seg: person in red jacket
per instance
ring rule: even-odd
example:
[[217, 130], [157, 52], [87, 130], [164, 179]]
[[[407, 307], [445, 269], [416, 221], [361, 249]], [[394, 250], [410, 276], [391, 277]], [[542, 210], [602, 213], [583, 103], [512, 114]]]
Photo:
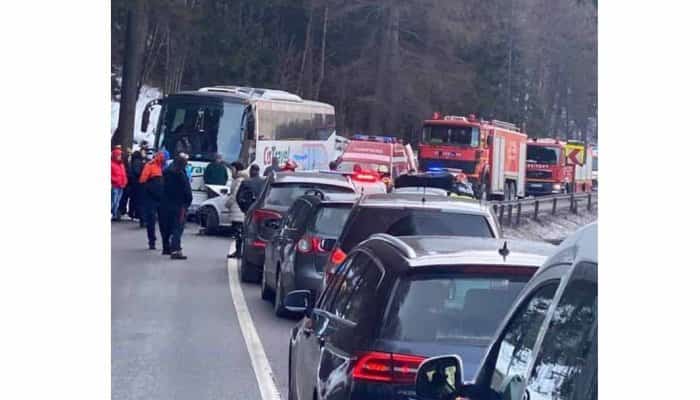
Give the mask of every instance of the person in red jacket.
[[127, 184], [127, 176], [125, 167], [122, 158], [122, 152], [120, 148], [115, 148], [111, 154], [111, 208], [112, 220], [115, 221], [120, 219], [119, 210], [119, 205], [123, 192], [123, 191]]

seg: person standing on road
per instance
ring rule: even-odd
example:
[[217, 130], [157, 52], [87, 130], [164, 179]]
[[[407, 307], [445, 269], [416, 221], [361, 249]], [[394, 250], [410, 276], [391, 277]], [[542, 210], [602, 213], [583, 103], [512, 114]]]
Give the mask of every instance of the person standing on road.
[[169, 155], [166, 151], [156, 153], [153, 159], [146, 164], [143, 169], [139, 179], [143, 189], [142, 194], [143, 216], [146, 224], [149, 249], [154, 250], [156, 241], [155, 230], [156, 217], [163, 193], [163, 172], [164, 166]]
[[139, 219], [140, 227], [145, 227], [145, 221], [142, 214], [142, 204], [143, 190], [142, 185], [139, 181], [140, 176], [144, 167], [143, 152], [137, 150], [132, 153], [130, 166], [128, 173], [128, 186], [130, 186], [131, 195], [129, 205], [129, 214], [131, 218]]
[[223, 158], [221, 154], [216, 154], [214, 161], [209, 163], [204, 172], [203, 177], [204, 184], [215, 185], [226, 185], [228, 181], [228, 169], [223, 161]]
[[120, 148], [115, 148], [111, 154], [111, 209], [112, 221], [116, 221], [120, 219], [119, 206], [123, 191], [127, 184], [128, 180], [122, 157], [122, 152]]
[[[276, 157], [272, 157], [271, 164], [271, 165], [267, 167], [264, 171], [263, 176], [266, 177], [268, 176], [274, 172], [280, 172], [282, 169], [279, 164], [279, 159]], [[251, 173], [251, 177], [252, 179], [252, 175]]]
[[241, 162], [234, 162], [232, 165], [233, 177], [229, 193], [229, 197], [224, 206], [229, 209], [231, 213], [232, 225], [234, 232], [233, 238], [236, 240], [236, 249], [234, 253], [228, 255], [229, 258], [234, 258], [239, 256], [240, 250], [240, 242], [242, 231], [242, 223], [237, 221], [243, 221], [245, 217], [245, 213], [241, 209], [236, 200], [236, 196], [243, 181], [248, 177]]
[[[254, 164], [250, 167], [250, 177], [242, 182], [237, 190], [235, 197], [236, 202], [240, 208], [241, 212], [246, 213], [251, 206], [261, 195], [265, 184], [265, 179], [260, 177], [260, 169], [258, 165]], [[229, 259], [240, 255], [242, 241], [245, 234], [245, 226], [243, 226], [241, 234], [236, 239], [236, 250], [234, 254], [230, 254]]]
[[160, 221], [163, 244], [163, 254], [170, 254], [171, 258], [183, 260], [188, 258], [182, 254], [181, 240], [186, 220], [186, 212], [192, 202], [192, 193], [190, 183], [186, 173], [187, 158], [178, 155], [171, 165], [164, 173], [164, 191], [163, 200], [161, 206], [161, 216]]
[[250, 177], [242, 182], [236, 194], [236, 201], [242, 212], [246, 213], [249, 208], [260, 195], [264, 187], [265, 179], [259, 176], [260, 169], [258, 165], [254, 164], [250, 167]]
[[126, 151], [122, 151], [122, 160], [127, 176], [127, 184], [123, 189], [118, 208], [120, 217], [123, 215], [128, 214], [128, 204], [131, 197], [131, 191], [132, 181], [129, 176], [130, 166], [130, 161], [131, 149], [127, 147]]

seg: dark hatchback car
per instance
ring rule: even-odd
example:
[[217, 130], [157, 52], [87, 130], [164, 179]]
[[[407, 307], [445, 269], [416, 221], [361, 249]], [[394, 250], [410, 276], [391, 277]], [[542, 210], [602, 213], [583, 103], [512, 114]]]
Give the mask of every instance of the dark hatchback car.
[[[597, 223], [582, 228], [561, 244], [554, 255], [541, 267], [512, 306], [489, 347], [473, 380], [471, 371], [464, 372], [463, 359], [455, 355], [438, 356], [427, 360], [420, 366], [416, 379], [417, 399], [422, 400], [450, 400], [467, 398], [473, 400], [513, 400], [528, 399], [557, 400], [562, 399], [597, 400], [597, 315], [597, 275], [598, 267], [597, 244]], [[464, 383], [465, 379], [473, 383]]]
[[269, 241], [280, 225], [282, 219], [295, 199], [311, 191], [318, 190], [328, 193], [355, 193], [355, 187], [346, 176], [311, 172], [297, 172], [295, 173], [277, 173], [269, 177], [261, 195], [250, 208], [247, 212], [243, 225], [243, 237], [241, 261], [239, 272], [241, 281], [253, 282], [260, 280], [265, 256], [265, 249]]
[[335, 274], [335, 269], [345, 258], [347, 253], [356, 245], [375, 233], [385, 233], [395, 236], [411, 236], [415, 235], [426, 236], [439, 235], [501, 238], [501, 230], [490, 207], [475, 200], [455, 199], [440, 195], [417, 193], [391, 193], [389, 194], [376, 194], [364, 196], [354, 207], [333, 249], [324, 270], [329, 275]]
[[555, 246], [544, 243], [508, 241], [506, 246], [503, 239], [453, 237], [409, 237], [399, 238], [379, 233], [354, 248], [344, 262], [342, 270], [331, 282], [314, 305], [308, 291], [291, 291], [284, 300], [289, 311], [304, 311], [305, 316], [291, 332], [289, 356], [289, 399], [371, 399], [408, 400], [415, 396], [416, 369], [425, 359], [440, 354], [459, 354], [464, 361], [466, 374], [474, 372], [502, 319], [519, 293]]
[[261, 297], [265, 300], [274, 299], [274, 310], [279, 317], [286, 314], [283, 304], [284, 294], [297, 289], [308, 289], [316, 293], [322, 284], [323, 268], [327, 260], [329, 253], [359, 195], [355, 194], [329, 194], [319, 191], [312, 194], [302, 196], [295, 200], [282, 222], [280, 230], [273, 235], [266, 248], [261, 288]]

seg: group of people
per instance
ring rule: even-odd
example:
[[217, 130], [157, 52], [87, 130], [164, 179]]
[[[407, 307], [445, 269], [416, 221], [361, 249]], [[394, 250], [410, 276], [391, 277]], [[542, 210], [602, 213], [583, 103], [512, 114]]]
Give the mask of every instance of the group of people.
[[[125, 214], [134, 219], [138, 219], [142, 228], [146, 228], [149, 249], [155, 250], [157, 241], [155, 227], [157, 221], [161, 235], [163, 255], [169, 255], [174, 259], [187, 259], [182, 253], [181, 240], [186, 220], [187, 210], [192, 202], [192, 192], [191, 187], [192, 169], [188, 162], [188, 156], [182, 152], [171, 160], [169, 153], [165, 150], [153, 154], [146, 143], [141, 143], [140, 149], [134, 151], [130, 154], [124, 153], [119, 145], [112, 150], [111, 165], [111, 207], [112, 221], [118, 221]], [[218, 185], [226, 185], [231, 175], [230, 196], [225, 205], [233, 214], [234, 221], [243, 220], [246, 212], [263, 191], [265, 178], [274, 172], [293, 171], [297, 168], [291, 160], [281, 166], [277, 157], [273, 157], [271, 165], [266, 168], [261, 177], [259, 165], [251, 165], [248, 174], [244, 165], [237, 161], [227, 165], [218, 153], [213, 162], [209, 163], [203, 174], [203, 184]], [[229, 257], [240, 257], [243, 228], [241, 223], [234, 223], [236, 250]]]
[[149, 249], [155, 250], [157, 240], [155, 230], [157, 220], [162, 242], [162, 255], [168, 255], [173, 259], [187, 259], [182, 253], [181, 239], [185, 224], [187, 210], [192, 202], [192, 193], [190, 184], [191, 174], [188, 167], [188, 156], [182, 152], [171, 160], [167, 151], [156, 152], [150, 161], [143, 163], [147, 153], [145, 146], [125, 157], [119, 145], [112, 150], [111, 169], [111, 212], [113, 221], [119, 220], [124, 210], [120, 210], [120, 204], [126, 192], [129, 197], [129, 216], [140, 221], [140, 226], [146, 228]]

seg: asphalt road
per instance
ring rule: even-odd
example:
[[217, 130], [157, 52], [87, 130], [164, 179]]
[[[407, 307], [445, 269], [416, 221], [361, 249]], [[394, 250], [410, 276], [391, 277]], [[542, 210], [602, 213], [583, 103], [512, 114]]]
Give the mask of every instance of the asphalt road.
[[[112, 311], [111, 343], [112, 375], [112, 400], [153, 399], [261, 399], [258, 385], [231, 296], [226, 257], [231, 241], [228, 237], [199, 236], [193, 223], [188, 227], [183, 237], [183, 249], [189, 260], [177, 261], [160, 254], [160, 242], [157, 251], [147, 250], [146, 233], [133, 222], [112, 223], [111, 287]], [[275, 317], [270, 304], [261, 300], [259, 285], [242, 284], [245, 301], [273, 372], [275, 384], [284, 399], [287, 393], [287, 363], [289, 332], [296, 322]]]

